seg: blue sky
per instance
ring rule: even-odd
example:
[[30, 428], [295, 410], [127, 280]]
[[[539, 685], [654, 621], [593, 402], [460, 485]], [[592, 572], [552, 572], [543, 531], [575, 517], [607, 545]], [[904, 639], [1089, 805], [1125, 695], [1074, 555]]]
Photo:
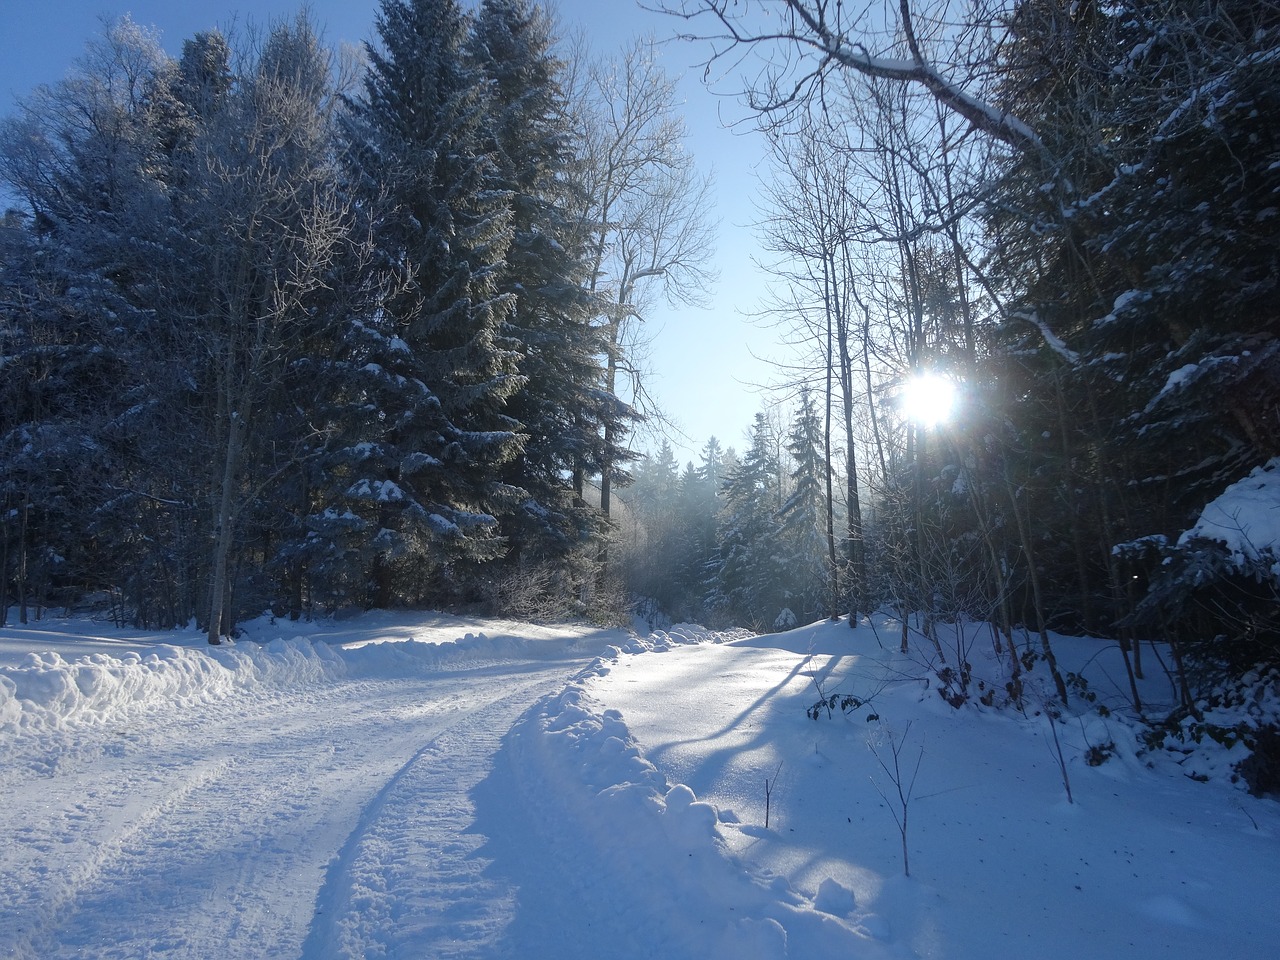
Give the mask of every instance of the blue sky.
[[[720, 276], [708, 308], [656, 309], [648, 322], [657, 332], [653, 340], [651, 392], [688, 436], [670, 435], [680, 461], [693, 459], [711, 434], [724, 445], [745, 449], [744, 434], [763, 399], [752, 385], [772, 379], [772, 369], [754, 357], [773, 357], [779, 350], [774, 331], [760, 329], [747, 315], [758, 310], [766, 289], [756, 262], [760, 255], [752, 225], [758, 218], [753, 201], [759, 190], [753, 167], [763, 159], [764, 146], [758, 137], [725, 130], [718, 119], [718, 99], [701, 86], [696, 62], [703, 52], [692, 44], [672, 43], [663, 50], [668, 71], [685, 75], [682, 88], [691, 136], [690, 148], [702, 169], [714, 170], [720, 227], [715, 267]], [[0, 0], [0, 113], [9, 113], [15, 99], [40, 83], [56, 82], [100, 29], [100, 16], [112, 19], [128, 12], [137, 23], [156, 27], [167, 50], [176, 56], [184, 39], [201, 30], [248, 21], [258, 23], [297, 12], [301, 0], [206, 0]], [[615, 52], [637, 33], [668, 37], [675, 27], [670, 18], [642, 10], [631, 0], [552, 0], [566, 30], [580, 24], [597, 53]], [[330, 44], [369, 39], [378, 0], [310, 0], [309, 5]]]

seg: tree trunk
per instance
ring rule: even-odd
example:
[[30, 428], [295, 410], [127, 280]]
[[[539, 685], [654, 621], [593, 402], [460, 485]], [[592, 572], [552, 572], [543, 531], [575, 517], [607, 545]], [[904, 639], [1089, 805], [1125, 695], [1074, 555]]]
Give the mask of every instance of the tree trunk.
[[828, 291], [826, 317], [826, 361], [824, 397], [824, 423], [823, 427], [825, 478], [825, 532], [828, 554], [829, 584], [828, 617], [834, 619], [838, 616], [839, 602], [839, 567], [835, 542], [834, 525], [834, 505], [832, 441], [832, 418], [834, 359], [834, 326], [839, 322], [840, 306], [835, 288], [834, 265], [831, 258], [824, 256], [824, 270]]
[[1042, 653], [1048, 665], [1058, 693], [1064, 706], [1068, 703], [1068, 695], [1064, 680], [1059, 670], [1048, 634], [1044, 611], [1040, 580], [1028, 525], [1018, 502], [1017, 492], [1008, 476], [1006, 467], [1006, 487], [1018, 534], [1026, 560], [1028, 575], [1032, 590], [1034, 612], [1038, 634], [1040, 635]]
[[232, 412], [229, 421], [219, 498], [215, 518], [215, 540], [212, 576], [210, 586], [210, 602], [207, 639], [209, 644], [218, 645], [225, 634], [223, 621], [226, 601], [228, 562], [234, 530], [234, 495], [239, 462], [243, 447], [244, 431], [243, 418]]
[[[10, 540], [8, 520], [7, 516], [0, 515], [0, 629], [7, 625], [8, 609], [8, 564]], [[4, 512], [8, 514], [8, 496], [5, 496]]]
[[29, 493], [24, 492], [22, 500], [19, 506], [19, 532], [17, 560], [18, 564], [15, 580], [19, 610], [19, 623], [24, 625], [28, 623], [27, 575], [28, 563], [28, 528], [30, 508]]

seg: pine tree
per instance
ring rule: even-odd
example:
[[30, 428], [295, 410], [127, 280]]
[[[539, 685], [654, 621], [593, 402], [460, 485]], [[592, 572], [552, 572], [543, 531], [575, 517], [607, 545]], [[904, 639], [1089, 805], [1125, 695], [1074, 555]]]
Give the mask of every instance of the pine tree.
[[571, 173], [575, 161], [572, 124], [564, 86], [565, 64], [553, 54], [553, 26], [549, 13], [525, 0], [483, 0], [469, 46], [473, 61], [489, 81], [488, 133], [494, 145], [497, 186], [510, 197], [512, 239], [497, 284], [514, 302], [504, 333], [517, 347], [522, 387], [510, 398], [505, 411], [518, 422], [524, 441], [522, 455], [503, 466], [507, 483], [526, 492], [515, 512], [500, 517], [504, 530], [518, 547], [512, 558], [525, 563], [555, 561], [560, 566], [573, 556], [594, 555], [600, 530], [571, 482], [575, 468], [597, 471], [604, 460], [599, 446], [608, 409], [600, 403], [602, 332], [591, 324], [594, 307], [588, 292], [587, 231], [575, 212], [584, 206]]
[[468, 590], [467, 564], [494, 559], [505, 550], [495, 515], [510, 511], [521, 494], [499, 480], [499, 468], [520, 450], [515, 426], [503, 404], [520, 386], [514, 348], [503, 335], [513, 298], [498, 288], [511, 238], [509, 195], [497, 178], [498, 166], [487, 130], [490, 88], [465, 52], [470, 23], [454, 0], [384, 0], [376, 22], [380, 45], [371, 46], [363, 96], [350, 102], [345, 132], [352, 191], [367, 215], [381, 262], [399, 280], [380, 311], [351, 320], [341, 358], [348, 374], [346, 439], [330, 463], [331, 476], [339, 483], [328, 507], [312, 520], [318, 537], [333, 537], [331, 552], [364, 554], [372, 569], [369, 602], [381, 606], [401, 602], [448, 601]]
[[781, 568], [786, 571], [786, 586], [790, 609], [805, 622], [820, 614], [834, 615], [833, 584], [834, 571], [827, 555], [826, 522], [826, 476], [830, 468], [823, 455], [823, 427], [810, 392], [804, 388], [787, 447], [794, 464], [791, 493], [778, 512], [779, 527], [778, 550]]

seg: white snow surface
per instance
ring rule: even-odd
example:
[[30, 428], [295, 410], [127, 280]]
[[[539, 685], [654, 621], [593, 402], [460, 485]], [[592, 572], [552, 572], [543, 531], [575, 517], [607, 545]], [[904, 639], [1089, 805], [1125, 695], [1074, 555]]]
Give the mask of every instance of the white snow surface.
[[[251, 622], [237, 644], [208, 648], [194, 630], [154, 635], [68, 618], [0, 628], [0, 958], [510, 958], [514, 960], [781, 960], [785, 958], [1222, 958], [1270, 960], [1280, 942], [1280, 803], [1252, 797], [1230, 779], [1230, 754], [1143, 755], [1125, 713], [1118, 653], [1106, 641], [1056, 638], [1059, 662], [1087, 679], [1109, 716], [1078, 700], [1054, 727], [1036, 707], [1039, 678], [1025, 709], [946, 705], [921, 651], [897, 654], [898, 625], [888, 620], [815, 624], [775, 635], [716, 634], [687, 624], [652, 634], [414, 614], [369, 613], [335, 623]], [[944, 634], [943, 650], [969, 657], [983, 683], [1003, 684], [989, 631], [975, 624]], [[867, 705], [807, 717], [819, 695], [853, 694]], [[1056, 732], [1075, 802], [1068, 803], [1052, 735]], [[1162, 675], [1143, 687], [1153, 704], [1169, 691]], [[1112, 754], [1100, 767], [1084, 762], [1090, 746]]]
[[1194, 525], [1180, 536], [1179, 543], [1186, 543], [1192, 539], [1201, 538], [1217, 541], [1225, 545], [1238, 569], [1242, 570], [1269, 564], [1271, 577], [1280, 583], [1280, 458], [1275, 458], [1254, 469], [1248, 476], [1226, 488], [1223, 493], [1208, 504]]

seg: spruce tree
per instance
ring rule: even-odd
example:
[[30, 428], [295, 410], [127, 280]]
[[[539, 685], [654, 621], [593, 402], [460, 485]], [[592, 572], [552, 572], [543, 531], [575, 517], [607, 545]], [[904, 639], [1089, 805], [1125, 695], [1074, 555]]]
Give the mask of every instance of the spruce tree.
[[1023, 510], [1037, 518], [1045, 594], [1063, 614], [1059, 626], [1113, 632], [1139, 597], [1134, 589], [1163, 558], [1155, 546], [1177, 536], [1216, 493], [1277, 453], [1277, 345], [1272, 306], [1280, 276], [1276, 250], [1277, 133], [1266, 118], [1277, 108], [1279, 24], [1272, 4], [1220, 3], [1099, 5], [1032, 0], [1017, 7], [1003, 64], [1005, 106], [1032, 123], [1046, 148], [1007, 163], [987, 225], [995, 244], [994, 275], [1010, 279], [1010, 316], [1002, 331], [1006, 396], [1023, 396], [1009, 443], [1018, 456], [1005, 459]]
[[[65, 397], [56, 402], [65, 415], [85, 412], [83, 450], [100, 454], [86, 498], [90, 514], [65, 522], [90, 530], [94, 549], [102, 551], [96, 566], [120, 588], [123, 609], [140, 625], [170, 627], [196, 615], [207, 558], [201, 485], [195, 481], [196, 465], [209, 463], [202, 421], [189, 415], [198, 405], [202, 371], [192, 362], [200, 356], [200, 332], [179, 302], [193, 274], [181, 248], [186, 238], [175, 213], [182, 197], [175, 125], [181, 116], [190, 132], [188, 108], [169, 93], [177, 70], [152, 35], [125, 18], [109, 25], [60, 84], [36, 89], [0, 132], [0, 172], [29, 210], [40, 281], [23, 312], [43, 315], [41, 337], [77, 348], [58, 360], [71, 366], [46, 381], [50, 385], [66, 383], [80, 351], [97, 357], [94, 366], [106, 375], [89, 410]], [[35, 400], [43, 394], [29, 383], [22, 388]]]
[[827, 555], [826, 526], [826, 476], [830, 468], [823, 455], [823, 428], [810, 391], [804, 388], [787, 447], [794, 464], [791, 493], [778, 512], [779, 528], [778, 551], [782, 569], [786, 571], [786, 588], [791, 609], [805, 621], [821, 614], [834, 615], [833, 582], [834, 571]]
[[670, 566], [682, 604], [682, 618], [699, 621], [703, 618], [707, 579], [718, 549], [717, 526], [724, 473], [724, 455], [716, 438], [712, 436], [703, 447], [699, 465], [689, 464], [682, 475], [677, 503], [678, 517], [678, 533], [676, 553]]
[[354, 197], [366, 214], [382, 266], [394, 284], [381, 309], [350, 321], [341, 358], [347, 371], [345, 440], [329, 465], [335, 483], [328, 508], [313, 518], [317, 536], [330, 538], [333, 552], [357, 551], [371, 565], [369, 602], [381, 606], [402, 602], [442, 602], [465, 596], [470, 588], [469, 564], [490, 560], [505, 551], [496, 516], [511, 509], [520, 495], [500, 480], [500, 466], [520, 451], [516, 424], [504, 411], [505, 402], [520, 387], [515, 350], [505, 335], [513, 297], [499, 288], [511, 236], [509, 194], [502, 186], [488, 128], [489, 86], [465, 50], [471, 23], [454, 0], [383, 0], [377, 19], [378, 44], [371, 44], [363, 95], [348, 102], [346, 153]]
[[572, 123], [564, 85], [565, 65], [554, 53], [553, 23], [548, 11], [525, 0], [483, 0], [469, 46], [472, 60], [489, 82], [488, 132], [494, 153], [496, 185], [509, 197], [511, 242], [497, 280], [498, 289], [513, 299], [504, 332], [516, 347], [522, 386], [508, 401], [506, 412], [518, 422], [524, 453], [503, 465], [503, 476], [510, 485], [524, 492], [516, 509], [498, 518], [515, 546], [512, 561], [564, 564], [573, 557], [594, 556], [599, 527], [571, 482], [575, 468], [600, 469], [602, 421], [610, 408], [600, 405], [604, 336], [591, 322], [594, 308], [588, 292], [587, 231], [576, 213], [584, 207], [572, 171], [575, 160]]
[[713, 574], [707, 605], [732, 622], [760, 629], [772, 628], [787, 601], [782, 566], [778, 553], [778, 493], [780, 482], [779, 465], [773, 451], [772, 431], [764, 414], [758, 413], [754, 421], [751, 446], [726, 480], [719, 526], [719, 554], [712, 563]]

